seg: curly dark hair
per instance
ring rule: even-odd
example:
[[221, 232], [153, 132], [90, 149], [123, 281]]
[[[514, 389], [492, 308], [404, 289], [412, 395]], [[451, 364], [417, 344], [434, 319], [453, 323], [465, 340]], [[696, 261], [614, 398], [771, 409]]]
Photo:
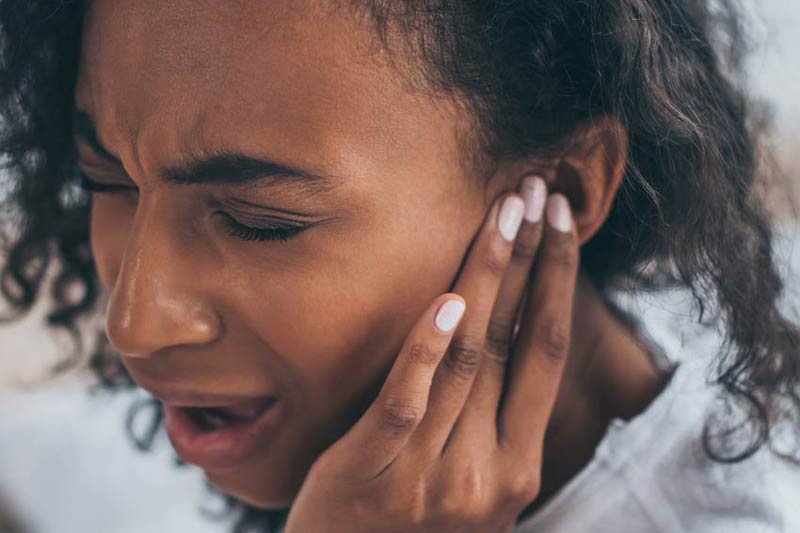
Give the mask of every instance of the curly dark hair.
[[[772, 442], [773, 429], [784, 421], [796, 428], [800, 410], [800, 330], [778, 311], [783, 287], [773, 256], [773, 229], [764, 205], [765, 178], [759, 166], [763, 120], [741, 84], [746, 47], [739, 5], [733, 0], [341, 0], [354, 15], [369, 17], [375, 25], [377, 41], [387, 49], [413, 53], [394, 54], [398, 71], [432, 91], [465, 101], [478, 127], [479, 152], [490, 160], [505, 156], [551, 155], [564, 149], [577, 127], [598, 117], [613, 117], [627, 129], [630, 144], [627, 171], [606, 224], [581, 250], [582, 266], [605, 295], [621, 288], [645, 291], [682, 286], [692, 292], [701, 324], [722, 326], [726, 336], [718, 354], [715, 380], [728, 404], [745, 416], [710, 417], [703, 440], [710, 459], [726, 462], [741, 461]], [[99, 289], [88, 239], [90, 199], [79, 189], [71, 119], [84, 4], [81, 0], [0, 0], [0, 152], [4, 169], [0, 184], [3, 219], [2, 237], [6, 255], [0, 289], [18, 316], [27, 312], [36, 301], [50, 263], [57, 267], [50, 289], [54, 307], [46, 321], [73, 333], [77, 355], [86, 351], [77, 323], [96, 312]], [[90, 352], [90, 364], [105, 388], [134, 386], [101, 331]], [[245, 507], [237, 531], [279, 528], [281, 515]]]

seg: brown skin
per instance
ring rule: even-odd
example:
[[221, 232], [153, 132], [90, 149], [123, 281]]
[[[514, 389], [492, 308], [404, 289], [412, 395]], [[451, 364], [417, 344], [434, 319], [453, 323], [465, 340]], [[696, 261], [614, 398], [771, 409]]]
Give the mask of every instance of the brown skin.
[[[376, 396], [411, 330], [437, 297], [453, 288], [471, 244], [496, 196], [518, 186], [523, 176], [535, 170], [555, 189], [565, 192], [573, 205], [576, 243], [586, 242], [604, 222], [623, 173], [626, 136], [614, 121], [599, 121], [562, 161], [501, 161], [488, 182], [474, 169], [464, 167], [463, 132], [469, 131], [469, 119], [455, 103], [410, 91], [376, 46], [370, 23], [296, 2], [136, 1], [94, 0], [87, 14], [75, 104], [93, 116], [100, 140], [123, 164], [111, 165], [78, 139], [81, 167], [95, 181], [132, 187], [128, 193], [93, 194], [91, 242], [100, 280], [109, 293], [107, 334], [132, 376], [144, 389], [251, 395], [278, 394], [291, 410], [289, 419], [264, 451], [241, 467], [205, 473], [223, 491], [261, 507], [286, 507], [298, 492], [313, 461], [357, 422]], [[545, 445], [541, 494], [552, 492], [585, 463], [610, 417], [640, 412], [658, 390], [659, 378], [642, 348], [609, 313], [589, 284], [578, 283], [570, 354], [554, 412], [560, 431]], [[296, 184], [206, 185], [175, 186], [160, 179], [163, 168], [216, 148], [236, 151], [332, 177], [330, 190], [312, 195]], [[243, 223], [270, 225], [260, 211], [231, 204], [234, 199], [270, 209], [291, 210], [318, 224], [283, 242], [246, 242], [228, 234], [218, 211], [225, 211]], [[495, 298], [490, 290], [467, 297], [467, 321], [479, 298]]]

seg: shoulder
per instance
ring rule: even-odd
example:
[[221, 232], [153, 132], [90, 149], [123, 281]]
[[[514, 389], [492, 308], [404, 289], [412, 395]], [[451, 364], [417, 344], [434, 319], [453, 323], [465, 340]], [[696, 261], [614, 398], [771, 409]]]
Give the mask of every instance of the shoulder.
[[588, 466], [537, 513], [518, 525], [518, 532], [537, 531], [689, 531], [718, 532], [800, 531], [800, 512], [790, 500], [800, 501], [800, 469], [765, 448], [746, 460], [734, 463], [723, 463], [711, 460], [703, 447], [703, 430], [715, 404], [719, 392], [707, 383], [707, 358], [687, 359], [677, 367], [668, 385], [645, 411], [630, 421], [614, 420]]

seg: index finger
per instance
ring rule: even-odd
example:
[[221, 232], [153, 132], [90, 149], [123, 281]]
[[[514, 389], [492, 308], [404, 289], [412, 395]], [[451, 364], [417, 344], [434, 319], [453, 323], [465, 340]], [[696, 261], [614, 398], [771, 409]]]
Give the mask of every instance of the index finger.
[[393, 462], [426, 413], [429, 391], [434, 373], [450, 342], [465, 309], [464, 297], [453, 293], [448, 293], [437, 298], [412, 328], [377, 397], [349, 432], [332, 446], [328, 454], [328, 459], [333, 461], [340, 474], [353, 479], [367, 480], [375, 477]]
[[499, 445], [517, 449], [527, 458], [534, 460], [541, 450], [546, 429], [560, 383], [570, 343], [573, 301], [579, 260], [578, 241], [568, 202], [563, 195], [557, 193], [550, 196], [547, 203], [547, 222], [534, 276], [510, 362], [508, 387], [501, 407], [498, 431]]

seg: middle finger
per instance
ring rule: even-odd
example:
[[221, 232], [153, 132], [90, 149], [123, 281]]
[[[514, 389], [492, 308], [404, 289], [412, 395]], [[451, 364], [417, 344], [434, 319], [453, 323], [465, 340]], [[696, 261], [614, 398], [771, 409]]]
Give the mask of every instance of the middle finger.
[[463, 410], [458, 420], [456, 431], [468, 434], [487, 434], [496, 430], [497, 413], [504, 384], [505, 375], [514, 335], [513, 330], [526, 286], [529, 282], [531, 270], [542, 236], [542, 215], [547, 195], [547, 189], [543, 178], [528, 176], [519, 188], [525, 204], [524, 220], [515, 241], [512, 256], [502, 281], [490, 319], [485, 342], [485, 354]]

